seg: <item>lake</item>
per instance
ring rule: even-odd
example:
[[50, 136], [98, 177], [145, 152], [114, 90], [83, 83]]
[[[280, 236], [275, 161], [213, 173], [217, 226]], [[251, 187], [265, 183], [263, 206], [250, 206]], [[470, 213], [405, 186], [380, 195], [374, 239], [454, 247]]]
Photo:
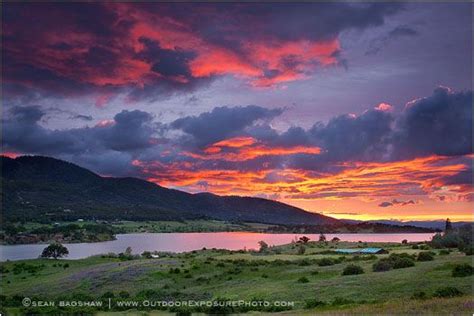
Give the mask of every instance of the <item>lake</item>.
[[[139, 254], [145, 251], [156, 251], [183, 252], [202, 249], [203, 247], [210, 248], [219, 248], [232, 250], [249, 249], [257, 249], [259, 241], [263, 240], [270, 245], [277, 245], [286, 244], [304, 235], [302, 234], [276, 234], [241, 232], [215, 232], [211, 233], [152, 233], [120, 234], [116, 235], [117, 240], [94, 243], [84, 243], [66, 244], [70, 254], [66, 259], [80, 259], [95, 255], [112, 252], [117, 253], [124, 252], [126, 248], [130, 246], [135, 254]], [[407, 234], [326, 234], [327, 241], [337, 236], [341, 241], [384, 242], [400, 242], [405, 239], [411, 242], [429, 241], [434, 233], [409, 233]], [[46, 246], [45, 244], [28, 244], [24, 245], [0, 245], [0, 261], [30, 259], [37, 258]], [[319, 234], [303, 234], [314, 240], [318, 240]]]

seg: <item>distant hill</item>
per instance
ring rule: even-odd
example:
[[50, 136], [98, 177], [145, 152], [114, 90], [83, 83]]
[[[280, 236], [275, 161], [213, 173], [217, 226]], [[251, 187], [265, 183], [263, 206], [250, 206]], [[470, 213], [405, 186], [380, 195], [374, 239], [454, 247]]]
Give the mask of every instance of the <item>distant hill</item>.
[[318, 225], [335, 224], [339, 221], [333, 218], [310, 212], [282, 203], [260, 198], [232, 196], [219, 196], [207, 193], [193, 194], [167, 188], [136, 178], [116, 178], [102, 177], [88, 170], [71, 163], [52, 158], [39, 156], [24, 156], [13, 159], [0, 155], [2, 170], [2, 202], [3, 218], [7, 220], [39, 220], [43, 219], [62, 220], [92, 219], [121, 220], [168, 220], [211, 219], [267, 223], [271, 224]]
[[[408, 227], [406, 226], [415, 227], [426, 228], [439, 230], [443, 230], [445, 227], [445, 220], [420, 221], [409, 221], [387, 220], [371, 220], [365, 222], [372, 223], [376, 223], [390, 225], [394, 225]], [[471, 224], [472, 222], [461, 221], [463, 222], [452, 222], [453, 227], [456, 228], [463, 226], [467, 224]], [[340, 221], [351, 224], [355, 224], [362, 223], [363, 221], [343, 219]]]

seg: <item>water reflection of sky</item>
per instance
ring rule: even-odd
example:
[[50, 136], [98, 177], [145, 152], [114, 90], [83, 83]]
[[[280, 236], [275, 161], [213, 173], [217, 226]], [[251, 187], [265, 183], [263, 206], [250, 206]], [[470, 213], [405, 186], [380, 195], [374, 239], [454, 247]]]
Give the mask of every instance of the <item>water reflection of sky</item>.
[[[167, 233], [127, 234], [117, 235], [117, 240], [95, 243], [86, 243], [68, 244], [69, 254], [68, 259], [79, 259], [95, 255], [112, 252], [116, 253], [123, 252], [127, 247], [131, 247], [134, 253], [141, 253], [145, 251], [159, 251], [182, 252], [208, 248], [223, 248], [231, 250], [248, 249], [258, 249], [258, 242], [262, 240], [271, 245], [279, 245], [288, 243], [302, 236], [294, 234], [273, 234], [238, 232], [220, 232], [218, 233]], [[433, 234], [427, 233], [425, 234], [325, 234], [328, 240], [338, 236], [342, 241], [383, 242], [400, 242], [405, 239], [413, 242], [430, 240]], [[37, 258], [45, 246], [44, 244], [31, 244], [27, 245], [0, 246], [1, 261]], [[305, 234], [312, 240], [317, 240], [320, 236], [316, 234]]]

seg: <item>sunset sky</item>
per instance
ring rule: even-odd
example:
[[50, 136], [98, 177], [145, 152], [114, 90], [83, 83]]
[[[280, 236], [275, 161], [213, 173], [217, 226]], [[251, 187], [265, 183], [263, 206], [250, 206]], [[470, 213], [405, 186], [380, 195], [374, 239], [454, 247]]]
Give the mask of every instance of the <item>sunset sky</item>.
[[3, 4], [2, 38], [3, 72], [3, 154], [10, 156], [29, 154], [50, 156], [70, 161], [105, 176], [130, 176], [143, 178], [164, 186], [190, 192], [206, 191], [223, 195], [240, 195], [270, 198], [338, 218], [424, 220], [450, 218], [454, 220], [472, 220], [474, 193], [472, 185], [472, 165], [474, 157], [472, 142], [472, 3], [369, 3], [347, 2], [343, 3], [240, 3], [149, 3]]

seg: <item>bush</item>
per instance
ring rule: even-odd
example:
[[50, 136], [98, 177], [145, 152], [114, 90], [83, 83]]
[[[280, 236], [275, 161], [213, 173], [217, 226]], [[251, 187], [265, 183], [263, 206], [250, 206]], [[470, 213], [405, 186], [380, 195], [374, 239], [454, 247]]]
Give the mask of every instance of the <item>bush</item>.
[[471, 245], [466, 245], [462, 244], [457, 248], [466, 255], [469, 256], [473, 255], [474, 251], [474, 247], [471, 243]]
[[301, 277], [296, 281], [299, 283], [308, 283], [309, 281], [307, 277]]
[[351, 264], [347, 266], [343, 269], [342, 275], [350, 275], [363, 274], [364, 272], [363, 268], [357, 265]]
[[318, 260], [317, 259], [317, 264], [320, 266], [327, 266], [334, 265], [334, 260], [330, 258], [322, 258]]
[[424, 291], [418, 291], [416, 292], [412, 295], [412, 299], [427, 299], [427, 295], [426, 294]]
[[411, 267], [415, 265], [415, 263], [413, 260], [413, 259], [405, 257], [397, 257], [393, 262], [393, 266], [392, 264], [393, 269], [397, 269]]
[[390, 260], [393, 269], [397, 269], [411, 267], [415, 265], [414, 261], [415, 257], [414, 255], [410, 255], [406, 253], [401, 253], [399, 254], [391, 254], [388, 259]]
[[353, 304], [354, 302], [354, 301], [349, 299], [338, 297], [336, 297], [332, 303], [333, 306], [338, 306], [342, 305]]
[[388, 271], [392, 269], [392, 263], [386, 258], [382, 259], [381, 259], [377, 262], [373, 264], [372, 268], [374, 272], [383, 272]]
[[130, 294], [126, 291], [120, 291], [118, 295], [120, 298], [129, 298], [130, 296]]
[[450, 250], [446, 249], [443, 249], [439, 251], [439, 255], [448, 255], [450, 254]]
[[463, 277], [470, 276], [474, 274], [474, 268], [468, 264], [458, 264], [457, 266], [456, 264], [452, 272], [452, 276], [455, 277]]
[[433, 252], [429, 252], [429, 251], [427, 252], [422, 252], [418, 253], [417, 260], [418, 261], [430, 261], [434, 260]]
[[326, 303], [322, 301], [320, 301], [316, 299], [310, 299], [305, 301], [305, 307], [306, 309], [310, 309], [326, 305]]
[[306, 248], [302, 245], [301, 244], [298, 248], [297, 253], [298, 255], [302, 255], [306, 252]]
[[419, 249], [419, 246], [416, 244], [415, 243], [412, 247], [412, 249]]
[[463, 293], [461, 291], [454, 287], [449, 287], [449, 286], [447, 287], [441, 287], [436, 290], [434, 294], [435, 297], [454, 297], [463, 295]]

